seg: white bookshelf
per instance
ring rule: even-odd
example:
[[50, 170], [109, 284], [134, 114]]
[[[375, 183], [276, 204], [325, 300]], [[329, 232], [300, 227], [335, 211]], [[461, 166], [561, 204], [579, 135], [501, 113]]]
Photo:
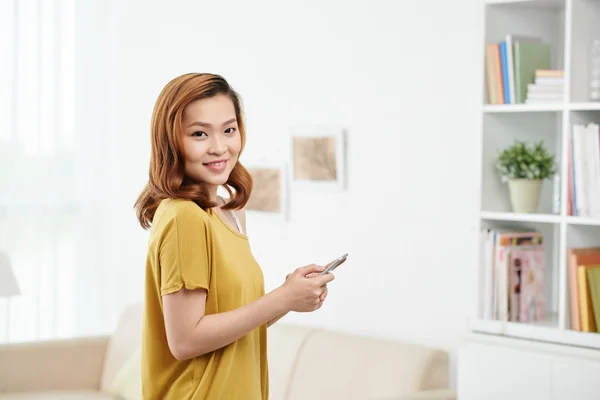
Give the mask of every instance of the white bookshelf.
[[[481, 277], [483, 263], [478, 264], [478, 307], [470, 321], [471, 332], [546, 342], [560, 345], [600, 349], [600, 333], [587, 333], [570, 330], [570, 323], [567, 272], [567, 250], [571, 247], [600, 246], [600, 219], [567, 215], [568, 182], [566, 178], [568, 165], [567, 145], [572, 124], [592, 122], [600, 123], [600, 103], [588, 103], [587, 74], [588, 50], [591, 39], [600, 39], [600, 0], [486, 0], [485, 5], [484, 30], [485, 37], [481, 47], [483, 86], [481, 114], [480, 200], [479, 227], [507, 227], [536, 229], [544, 234], [546, 301], [546, 320], [530, 323], [524, 323], [484, 319], [481, 311], [483, 304]], [[484, 44], [504, 41], [507, 34], [537, 36], [552, 45], [552, 68], [565, 70], [565, 101], [549, 104], [488, 104]], [[531, 141], [544, 140], [546, 147], [556, 155], [559, 180], [544, 182], [538, 212], [534, 214], [520, 214], [512, 212], [507, 184], [502, 183], [492, 164], [501, 149], [513, 143], [515, 139]]]

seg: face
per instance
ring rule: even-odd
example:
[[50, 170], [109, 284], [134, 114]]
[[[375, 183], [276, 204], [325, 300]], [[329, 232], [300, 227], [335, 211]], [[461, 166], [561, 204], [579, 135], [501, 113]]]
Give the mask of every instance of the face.
[[185, 174], [193, 180], [208, 185], [212, 196], [216, 196], [217, 187], [225, 183], [237, 161], [241, 148], [241, 138], [236, 118], [235, 108], [230, 98], [224, 95], [219, 95], [214, 97], [197, 100], [189, 104], [184, 111], [182, 128], [182, 150], [185, 160]]

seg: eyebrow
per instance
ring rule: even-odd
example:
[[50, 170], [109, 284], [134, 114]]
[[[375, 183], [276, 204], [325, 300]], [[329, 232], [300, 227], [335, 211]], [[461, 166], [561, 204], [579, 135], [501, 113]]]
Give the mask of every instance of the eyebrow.
[[[212, 124], [205, 122], [200, 121], [196, 121], [187, 126], [189, 127], [187, 128], [194, 126], [208, 127], [212, 127]], [[234, 117], [226, 121], [222, 124], [223, 126], [228, 125], [232, 123], [237, 121], [238, 120]]]

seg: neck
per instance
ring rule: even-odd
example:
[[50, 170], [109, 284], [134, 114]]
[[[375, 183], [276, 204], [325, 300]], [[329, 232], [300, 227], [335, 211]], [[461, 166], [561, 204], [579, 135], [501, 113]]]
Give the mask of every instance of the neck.
[[208, 189], [208, 193], [211, 201], [216, 202], [217, 202], [217, 193], [218, 187], [216, 186], [211, 185], [206, 189]]

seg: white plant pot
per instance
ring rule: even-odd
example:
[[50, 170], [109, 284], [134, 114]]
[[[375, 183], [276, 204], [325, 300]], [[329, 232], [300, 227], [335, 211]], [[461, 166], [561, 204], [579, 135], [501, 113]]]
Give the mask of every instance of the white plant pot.
[[541, 180], [517, 179], [513, 180], [509, 180], [508, 183], [512, 207], [514, 212], [521, 213], [533, 213], [537, 212], [538, 205], [541, 192], [542, 182]]

